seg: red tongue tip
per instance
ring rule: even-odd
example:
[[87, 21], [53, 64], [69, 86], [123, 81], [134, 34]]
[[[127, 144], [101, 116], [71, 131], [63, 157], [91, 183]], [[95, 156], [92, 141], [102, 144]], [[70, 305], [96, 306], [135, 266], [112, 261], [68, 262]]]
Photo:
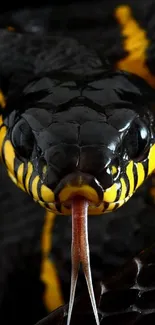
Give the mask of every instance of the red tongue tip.
[[87, 224], [88, 218], [88, 202], [85, 198], [81, 197], [74, 197], [72, 203], [72, 244], [71, 249], [72, 269], [71, 280], [70, 297], [68, 313], [67, 325], [70, 325], [71, 315], [75, 296], [75, 292], [78, 275], [79, 267], [81, 262], [86, 280], [92, 306], [96, 322], [97, 325], [100, 325], [97, 309], [94, 293], [92, 281], [91, 271], [90, 264], [89, 247], [88, 236], [88, 228]]

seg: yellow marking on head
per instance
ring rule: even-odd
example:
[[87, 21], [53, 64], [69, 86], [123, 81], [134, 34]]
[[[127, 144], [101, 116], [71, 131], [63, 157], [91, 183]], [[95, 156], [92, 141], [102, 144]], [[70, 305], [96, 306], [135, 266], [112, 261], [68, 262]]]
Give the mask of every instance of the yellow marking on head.
[[2, 153], [2, 149], [3, 143], [7, 133], [7, 128], [5, 126], [1, 126], [3, 127], [0, 129], [0, 156]]
[[18, 166], [17, 175], [17, 186], [22, 189], [22, 190], [26, 192], [25, 188], [24, 187], [23, 181], [24, 167], [24, 163], [21, 163], [19, 167]]
[[121, 201], [125, 199], [127, 190], [126, 184], [124, 178], [122, 178], [120, 179], [121, 185], [121, 193], [119, 199], [119, 201]]
[[123, 204], [124, 206], [124, 203], [128, 201], [128, 197], [125, 202], [124, 200], [118, 202], [119, 205], [118, 205], [117, 209], [121, 207]]
[[97, 204], [99, 203], [99, 200], [97, 192], [93, 188], [88, 185], [82, 185], [81, 187], [68, 185], [69, 186], [64, 187], [59, 194], [59, 198], [60, 202], [64, 202], [68, 200], [75, 195], [83, 196], [94, 203]]
[[137, 170], [138, 182], [137, 180], [136, 190], [143, 182], [145, 177], [145, 173], [144, 168], [142, 163], [137, 163], [136, 166]]
[[30, 194], [29, 184], [30, 178], [33, 172], [33, 167], [31, 162], [28, 162], [27, 171], [26, 177], [25, 180], [25, 186], [28, 193]]
[[1, 108], [5, 108], [6, 104], [6, 101], [2, 91], [0, 89], [0, 106]]
[[3, 152], [4, 150], [5, 163], [7, 167], [7, 169], [12, 173], [10, 174], [14, 175], [14, 164], [15, 154], [14, 149], [10, 141], [8, 140], [7, 139], [4, 143]]
[[116, 203], [110, 203], [108, 207], [105, 212], [108, 212], [113, 211], [116, 205]]
[[39, 200], [38, 192], [37, 187], [39, 180], [40, 179], [39, 176], [36, 176], [33, 181], [32, 184], [32, 189], [31, 189], [33, 196], [35, 199], [35, 200]]
[[116, 200], [118, 188], [117, 189], [117, 185], [115, 182], [111, 187], [105, 190], [103, 200], [110, 203], [110, 202], [114, 202]]
[[54, 195], [53, 191], [43, 184], [42, 186], [41, 184], [41, 197], [44, 202], [53, 202], [54, 200]]
[[148, 175], [150, 175], [153, 171], [154, 169], [155, 171], [155, 145], [154, 143], [150, 149], [150, 151], [148, 157]]
[[123, 44], [124, 46], [124, 50], [128, 52], [127, 57], [120, 60], [117, 64], [117, 68], [133, 73], [134, 73], [143, 78], [152, 86], [155, 87], [155, 77], [151, 73], [148, 68], [146, 63], [147, 55], [147, 49], [149, 48], [150, 42], [147, 38], [146, 32], [139, 24], [132, 15], [131, 8], [127, 5], [123, 5], [116, 8], [115, 12], [115, 16], [117, 20], [121, 26], [122, 30], [122, 35], [124, 36], [124, 40]]
[[118, 170], [116, 166], [113, 165], [111, 169], [111, 172], [113, 176], [117, 174]]
[[41, 273], [40, 277], [44, 284], [45, 284], [44, 301], [46, 308], [50, 311], [54, 310], [55, 309], [64, 304], [59, 280], [57, 272], [54, 263], [49, 258], [49, 253], [51, 253], [52, 247], [52, 237], [53, 229], [55, 218], [55, 214], [50, 212], [46, 212], [45, 221], [42, 234], [42, 240], [41, 244], [42, 254], [42, 262]]
[[128, 195], [129, 197], [133, 194], [134, 190], [134, 182], [135, 184], [134, 180], [133, 165], [133, 161], [131, 161], [126, 168], [126, 173], [128, 177], [129, 181], [129, 190]]

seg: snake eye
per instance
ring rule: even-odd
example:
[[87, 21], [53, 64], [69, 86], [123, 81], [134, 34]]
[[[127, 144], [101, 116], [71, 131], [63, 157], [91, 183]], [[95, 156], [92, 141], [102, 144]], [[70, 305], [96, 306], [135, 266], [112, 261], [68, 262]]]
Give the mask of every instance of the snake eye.
[[15, 125], [12, 130], [11, 138], [13, 146], [18, 155], [22, 157], [27, 159], [31, 156], [34, 146], [34, 136], [32, 132], [31, 128], [28, 123], [24, 119], [20, 119]]
[[138, 119], [134, 122], [133, 122], [131, 126], [124, 139], [123, 145], [125, 149], [125, 153], [127, 157], [127, 159], [135, 160], [139, 161], [144, 159], [148, 148], [149, 148], [150, 136], [150, 132], [148, 128], [144, 122]]

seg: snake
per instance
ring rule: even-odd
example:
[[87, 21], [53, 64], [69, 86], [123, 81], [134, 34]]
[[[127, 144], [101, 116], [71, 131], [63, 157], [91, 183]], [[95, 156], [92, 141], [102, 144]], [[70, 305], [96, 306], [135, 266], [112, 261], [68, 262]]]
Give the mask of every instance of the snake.
[[[145, 57], [146, 49], [150, 46], [145, 33], [132, 14], [132, 6], [120, 4], [113, 11], [112, 21], [121, 26], [121, 32], [123, 36], [125, 54], [117, 52], [117, 46], [113, 49], [109, 44], [115, 43], [114, 37], [109, 41], [105, 40], [107, 36], [103, 35], [103, 39], [90, 41], [68, 28], [63, 26], [63, 31], [53, 32], [52, 28], [49, 23], [52, 19], [49, 8], [44, 13], [42, 20], [31, 26], [31, 18], [25, 26], [19, 18], [22, 13], [4, 15], [0, 20], [0, 156], [10, 178], [19, 188], [31, 196], [36, 203], [41, 205], [45, 210], [54, 215], [72, 216], [72, 245], [71, 249], [72, 263], [70, 298], [67, 325], [70, 324], [79, 267], [82, 264], [97, 325], [99, 325], [99, 320], [93, 288], [90, 264], [87, 217], [113, 212], [122, 207], [153, 172], [155, 168], [155, 113], [154, 109], [155, 97], [155, 78]], [[134, 47], [134, 38], [137, 34], [137, 43]]]

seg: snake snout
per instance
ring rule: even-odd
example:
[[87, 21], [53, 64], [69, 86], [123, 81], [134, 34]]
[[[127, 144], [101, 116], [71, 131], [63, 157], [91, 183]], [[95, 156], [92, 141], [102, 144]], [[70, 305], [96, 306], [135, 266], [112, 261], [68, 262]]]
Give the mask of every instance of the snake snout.
[[84, 197], [88, 200], [90, 204], [96, 204], [94, 205], [100, 204], [103, 200], [103, 189], [101, 185], [97, 179], [91, 175], [79, 172], [75, 173], [73, 173], [69, 174], [62, 179], [54, 190], [55, 196], [56, 201], [61, 203], [65, 205], [70, 205], [70, 203], [75, 196], [79, 196], [79, 195]]

